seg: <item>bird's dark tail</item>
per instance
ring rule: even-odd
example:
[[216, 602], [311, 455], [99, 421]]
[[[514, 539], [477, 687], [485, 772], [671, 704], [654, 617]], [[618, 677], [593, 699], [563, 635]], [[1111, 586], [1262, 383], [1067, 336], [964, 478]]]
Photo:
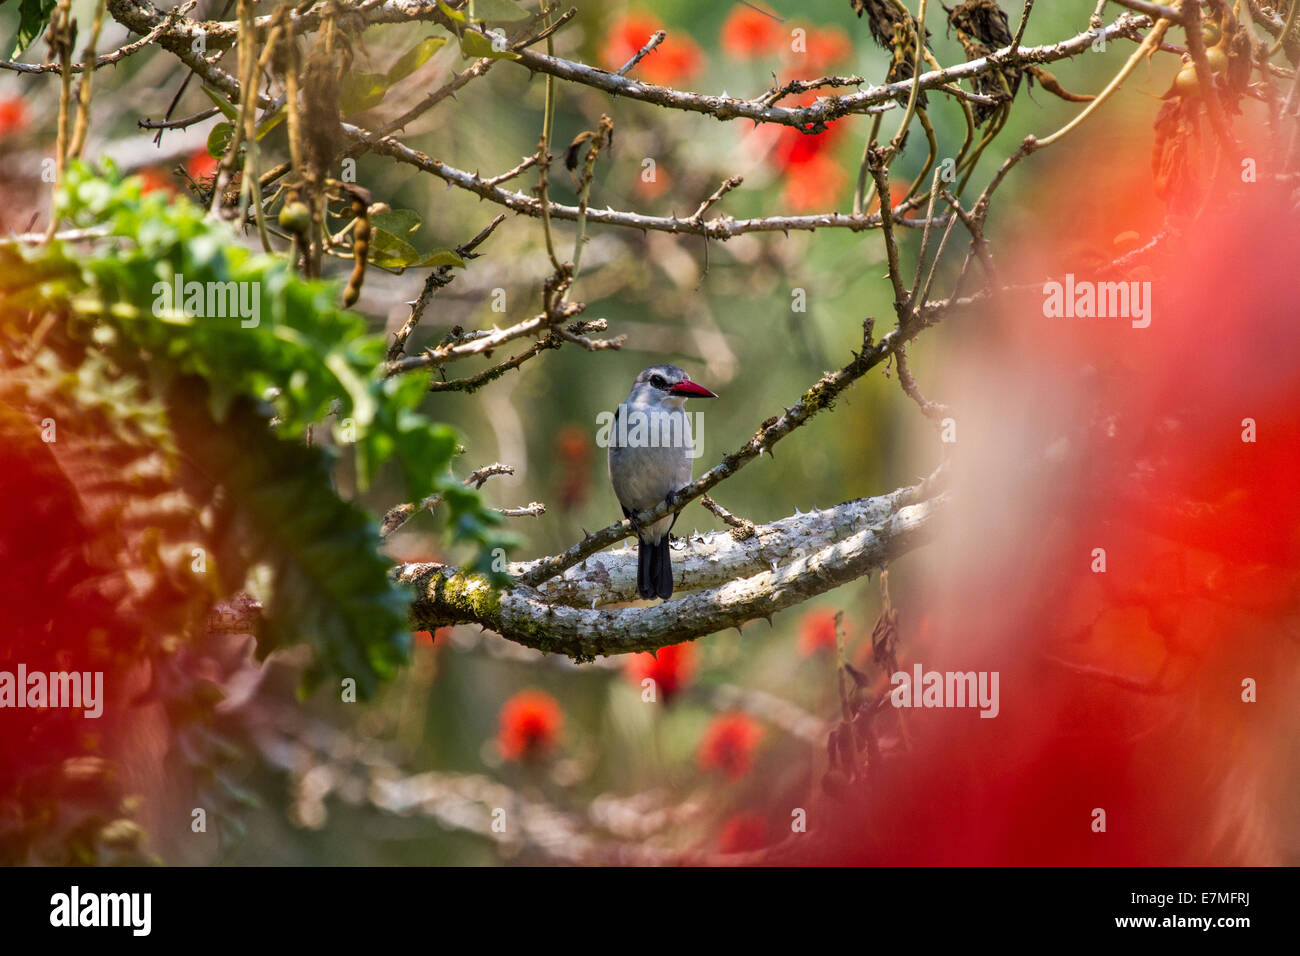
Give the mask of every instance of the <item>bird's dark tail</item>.
[[667, 599], [673, 594], [673, 584], [669, 533], [665, 533], [657, 544], [651, 544], [643, 541], [639, 543], [638, 560], [638, 594], [644, 599], [652, 599], [656, 597]]

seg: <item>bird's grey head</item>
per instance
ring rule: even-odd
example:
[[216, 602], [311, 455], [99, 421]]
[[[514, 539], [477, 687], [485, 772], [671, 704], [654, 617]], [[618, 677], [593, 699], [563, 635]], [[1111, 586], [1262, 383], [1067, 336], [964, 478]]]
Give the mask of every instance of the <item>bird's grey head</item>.
[[643, 403], [681, 407], [689, 397], [716, 398], [716, 394], [691, 380], [684, 370], [674, 365], [665, 364], [648, 367], [638, 375], [629, 394], [629, 403], [639, 404]]

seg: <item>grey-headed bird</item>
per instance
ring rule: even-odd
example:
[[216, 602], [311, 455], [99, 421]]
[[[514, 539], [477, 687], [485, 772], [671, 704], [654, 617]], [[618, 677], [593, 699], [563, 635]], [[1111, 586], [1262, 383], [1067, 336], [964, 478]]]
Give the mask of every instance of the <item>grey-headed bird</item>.
[[681, 368], [673, 365], [656, 365], [641, 371], [615, 416], [608, 461], [610, 478], [624, 515], [631, 520], [638, 535], [638, 594], [645, 599], [670, 597], [673, 590], [669, 533], [678, 515], [672, 513], [644, 527], [637, 526], [635, 515], [658, 505], [692, 480], [693, 436], [684, 407], [687, 397], [716, 398], [716, 394], [691, 380]]

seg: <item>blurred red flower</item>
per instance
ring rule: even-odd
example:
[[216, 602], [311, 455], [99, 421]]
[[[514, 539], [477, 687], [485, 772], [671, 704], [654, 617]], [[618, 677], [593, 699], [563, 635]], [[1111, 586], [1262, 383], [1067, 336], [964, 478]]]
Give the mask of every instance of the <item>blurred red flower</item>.
[[733, 8], [722, 27], [721, 34], [721, 46], [729, 56], [739, 59], [750, 59], [762, 54], [775, 51], [781, 44], [785, 37], [781, 27], [775, 18], [751, 7], [739, 4]]
[[418, 631], [414, 632], [415, 641], [417, 645], [426, 645], [435, 647], [439, 647], [448, 643], [450, 639], [451, 627], [444, 627], [438, 629], [432, 633], [426, 630]]
[[135, 175], [139, 176], [143, 182], [142, 189], [142, 194], [147, 194], [153, 192], [166, 192], [175, 195], [176, 187], [174, 179], [162, 169], [156, 166], [147, 166], [138, 170]]
[[186, 170], [195, 181], [200, 181], [215, 174], [217, 167], [217, 160], [212, 157], [205, 148], [200, 148], [191, 153], [186, 164]]
[[590, 486], [590, 463], [592, 455], [592, 440], [587, 427], [574, 424], [564, 426], [557, 432], [554, 445], [559, 470], [558, 485], [559, 508], [566, 513], [584, 503], [588, 497]]
[[517, 693], [504, 704], [499, 715], [498, 745], [503, 759], [515, 761], [539, 757], [555, 745], [564, 717], [557, 701], [548, 694], [535, 690], [525, 690]]
[[811, 610], [803, 615], [800, 625], [799, 650], [802, 656], [808, 657], [822, 650], [834, 651], [836, 646], [836, 629], [835, 620], [836, 612], [827, 610]]
[[22, 130], [28, 123], [28, 111], [26, 102], [20, 97], [0, 98], [0, 135], [8, 134]]
[[[633, 72], [655, 85], [670, 85], [694, 75], [702, 65], [703, 55], [697, 44], [687, 36], [669, 34], [665, 40], [634, 68]], [[615, 20], [610, 27], [601, 50], [600, 58], [603, 68], [617, 70], [634, 57], [656, 31], [663, 29], [662, 22], [652, 15], [642, 12], [631, 12]]]
[[657, 165], [654, 169], [652, 178], [646, 179], [644, 168], [638, 172], [633, 185], [636, 192], [645, 199], [654, 199], [663, 194], [671, 184], [671, 178], [666, 169], [663, 165]]
[[[828, 155], [843, 134], [845, 129], [840, 124], [832, 122], [819, 132], [811, 132], [783, 125], [775, 135], [775, 142], [767, 158], [772, 165], [786, 174], [786, 183], [783, 198], [786, 205], [796, 211], [824, 210], [832, 205], [847, 177], [847, 173]], [[816, 94], [808, 93], [794, 100], [794, 105], [807, 106], [816, 100]]]
[[[893, 209], [900, 205], [907, 197], [908, 185], [904, 183], [890, 183], [890, 208]], [[874, 196], [867, 210], [870, 213], [878, 212], [880, 208], [879, 196]], [[911, 209], [904, 213], [902, 218], [909, 219], [916, 217], [919, 213], [923, 213], [924, 209]]]
[[728, 714], [715, 717], [707, 729], [699, 747], [697, 758], [700, 769], [706, 772], [719, 770], [732, 780], [740, 779], [752, 769], [757, 746], [763, 735], [762, 729], [754, 719], [745, 714]]
[[783, 201], [790, 210], [797, 212], [825, 211], [833, 206], [847, 178], [847, 174], [835, 161], [826, 156], [818, 155], [801, 164], [789, 174], [783, 194]]
[[741, 813], [732, 816], [724, 824], [718, 839], [718, 851], [724, 854], [749, 852], [760, 849], [768, 844], [767, 827], [762, 817], [754, 813]]
[[827, 74], [833, 66], [848, 59], [852, 53], [852, 45], [847, 34], [839, 27], [830, 26], [823, 28], [808, 28], [805, 44], [805, 53], [793, 53], [791, 60], [791, 69], [799, 78], [814, 78]]
[[802, 131], [794, 127], [786, 126], [781, 127], [776, 144], [771, 153], [771, 160], [776, 167], [787, 172], [812, 163], [824, 156], [835, 144], [842, 134], [842, 127], [835, 123], [831, 123], [821, 132], [815, 133]]
[[656, 654], [648, 652], [634, 654], [627, 660], [625, 672], [632, 681], [638, 685], [647, 678], [655, 681], [658, 699], [666, 703], [682, 688], [688, 683], [695, 668], [695, 647], [691, 642], [661, 647]]

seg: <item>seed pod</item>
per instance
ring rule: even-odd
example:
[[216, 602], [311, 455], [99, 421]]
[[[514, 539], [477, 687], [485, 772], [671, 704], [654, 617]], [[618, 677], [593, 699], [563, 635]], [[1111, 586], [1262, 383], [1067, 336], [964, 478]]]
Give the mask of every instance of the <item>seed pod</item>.
[[362, 197], [354, 194], [352, 198], [351, 209], [354, 218], [353, 239], [354, 267], [345, 290], [343, 301], [344, 308], [350, 308], [358, 300], [364, 279], [371, 233], [367, 204]]

